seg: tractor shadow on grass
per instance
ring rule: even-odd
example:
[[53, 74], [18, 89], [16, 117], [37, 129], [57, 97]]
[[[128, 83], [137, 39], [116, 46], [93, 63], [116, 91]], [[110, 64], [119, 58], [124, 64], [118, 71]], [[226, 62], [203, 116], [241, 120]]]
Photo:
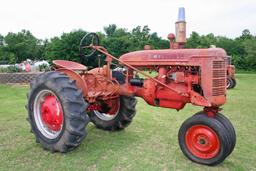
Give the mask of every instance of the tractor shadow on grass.
[[87, 158], [87, 156], [94, 156], [98, 158], [103, 157], [103, 159], [107, 152], [107, 154], [118, 153], [126, 152], [130, 150], [130, 148], [134, 148], [134, 145], [137, 144], [143, 143], [144, 138], [140, 131], [138, 131], [134, 128], [128, 128], [133, 126], [132, 125], [132, 124], [127, 128], [123, 130], [117, 131], [107, 131], [101, 130], [97, 128], [91, 123], [87, 125], [87, 129], [88, 135], [83, 141], [81, 145], [72, 151], [64, 154], [73, 156], [74, 155], [81, 155]]

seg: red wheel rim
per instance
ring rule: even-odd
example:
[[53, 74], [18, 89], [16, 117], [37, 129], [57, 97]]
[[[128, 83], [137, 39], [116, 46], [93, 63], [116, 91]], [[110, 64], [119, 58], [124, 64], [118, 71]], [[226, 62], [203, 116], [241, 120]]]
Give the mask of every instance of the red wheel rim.
[[220, 150], [220, 141], [218, 136], [214, 130], [207, 126], [203, 125], [194, 125], [187, 130], [185, 137], [185, 142], [188, 149], [193, 155], [199, 158], [204, 159], [209, 159], [213, 158], [217, 155]]
[[60, 131], [62, 126], [63, 120], [63, 114], [61, 106], [58, 100], [57, 100], [56, 96], [49, 94], [51, 95], [46, 95], [44, 98], [44, 100], [41, 105], [41, 115], [44, 126], [53, 131]]
[[110, 109], [107, 113], [107, 114], [112, 115], [116, 115], [116, 114], [119, 110], [120, 106], [119, 101], [119, 99], [115, 100], [111, 100], [107, 101], [107, 105], [111, 108]]
[[41, 132], [42, 135], [49, 139], [54, 139], [58, 137], [61, 133], [63, 128], [64, 120], [64, 115], [63, 110], [61, 104], [59, 100], [53, 91], [46, 89], [39, 91], [34, 100], [33, 109], [33, 114], [37, 129]]
[[97, 117], [101, 119], [101, 120], [108, 121], [112, 120], [113, 119], [118, 115], [120, 108], [120, 100], [118, 97], [117, 99], [113, 99], [105, 101], [104, 100], [104, 105], [105, 105], [110, 109], [107, 111], [102, 111], [104, 110], [103, 108], [105, 107], [103, 107], [99, 104], [90, 105], [87, 110], [88, 111], [93, 111]]

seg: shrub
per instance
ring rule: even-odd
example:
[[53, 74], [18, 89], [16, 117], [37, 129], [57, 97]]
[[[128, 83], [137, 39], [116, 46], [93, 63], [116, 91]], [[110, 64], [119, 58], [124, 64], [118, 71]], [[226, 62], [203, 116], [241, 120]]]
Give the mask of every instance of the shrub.
[[19, 68], [13, 65], [11, 66], [6, 67], [8, 68], [0, 68], [0, 72], [3, 73], [14, 73], [21, 72], [23, 71]]
[[50, 71], [50, 67], [46, 64], [41, 64], [43, 65], [39, 65], [39, 71], [43, 72], [48, 71]]

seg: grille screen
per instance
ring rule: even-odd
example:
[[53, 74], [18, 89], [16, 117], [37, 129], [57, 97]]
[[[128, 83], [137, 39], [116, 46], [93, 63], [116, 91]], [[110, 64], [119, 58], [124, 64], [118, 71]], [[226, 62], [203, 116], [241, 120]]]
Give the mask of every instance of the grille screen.
[[212, 90], [212, 95], [214, 96], [225, 95], [226, 87], [226, 71], [225, 62], [223, 61], [213, 61], [213, 71]]
[[226, 66], [227, 65], [231, 65], [231, 58], [232, 57], [228, 56], [224, 58]]

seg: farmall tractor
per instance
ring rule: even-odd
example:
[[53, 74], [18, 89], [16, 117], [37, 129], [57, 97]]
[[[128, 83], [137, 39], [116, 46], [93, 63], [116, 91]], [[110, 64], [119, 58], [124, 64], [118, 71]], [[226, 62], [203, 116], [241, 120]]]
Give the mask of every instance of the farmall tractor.
[[[99, 129], [111, 131], [121, 130], [127, 127], [132, 121], [136, 113], [135, 109], [137, 101], [135, 97], [140, 97], [152, 106], [168, 108], [179, 110], [183, 109], [186, 104], [190, 103], [196, 106], [202, 106], [202, 110], [189, 118], [181, 125], [178, 135], [178, 140], [181, 150], [188, 159], [201, 164], [210, 165], [215, 165], [220, 163], [233, 151], [236, 141], [236, 136], [234, 128], [229, 120], [222, 114], [220, 106], [224, 105], [226, 101], [226, 65], [224, 60], [227, 56], [226, 52], [222, 49], [218, 48], [202, 49], [181, 49], [185, 41], [185, 20], [179, 20], [176, 24], [176, 40], [174, 43], [174, 34], [169, 34], [171, 49], [150, 50], [150, 48], [125, 54], [117, 58], [108, 53], [107, 49], [99, 45], [99, 37], [94, 33], [89, 33], [81, 40], [80, 49], [81, 54], [84, 58], [94, 55], [96, 51], [106, 56], [106, 65], [89, 70], [84, 65], [71, 61], [57, 60], [53, 61], [53, 70], [40, 75], [31, 82], [31, 88], [28, 94], [28, 119], [37, 142], [41, 144], [44, 149], [54, 152], [67, 152], [79, 146], [87, 134], [86, 129], [87, 124], [91, 121]], [[117, 70], [111, 70], [111, 63], [115, 60], [124, 68]], [[158, 75], [154, 77], [143, 71], [154, 71]], [[140, 73], [144, 77], [138, 77]]]
[[235, 66], [231, 64], [231, 57], [229, 56], [228, 55], [226, 59], [227, 71], [227, 89], [231, 89], [235, 87], [236, 85], [235, 69]]

